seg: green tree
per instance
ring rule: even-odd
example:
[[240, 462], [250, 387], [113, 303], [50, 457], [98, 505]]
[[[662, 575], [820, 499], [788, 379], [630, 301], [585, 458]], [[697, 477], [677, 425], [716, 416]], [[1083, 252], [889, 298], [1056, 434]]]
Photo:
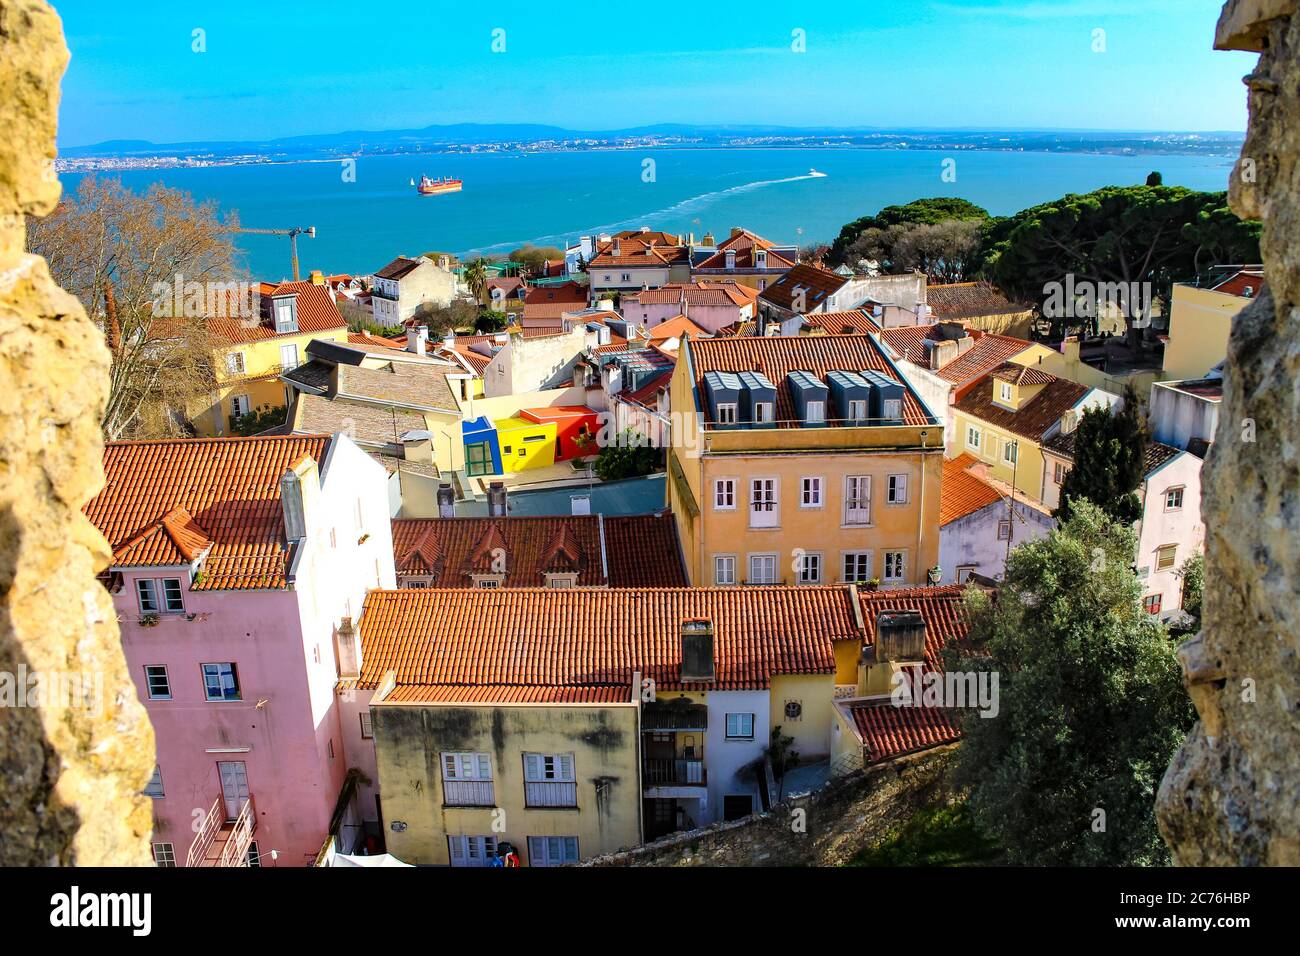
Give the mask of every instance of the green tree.
[[1153, 171], [1147, 176], [1145, 185], [1150, 186], [1159, 186], [1163, 185], [1163, 179], [1162, 174], [1158, 171]]
[[1172, 281], [1194, 277], [1199, 270], [1224, 261], [1259, 262], [1260, 222], [1238, 220], [1227, 208], [1225, 193], [1196, 192], [1184, 187], [1146, 186], [1108, 187], [1083, 195], [1073, 194], [1022, 211], [1007, 219], [989, 223], [982, 257], [986, 275], [1007, 292], [1041, 303], [1042, 312], [1059, 330], [1086, 325], [1090, 319], [1061, 298], [1069, 275], [1077, 287], [1085, 284], [1116, 304], [1123, 313], [1132, 347], [1140, 347], [1138, 324], [1155, 298], [1167, 301]]
[[971, 627], [965, 648], [950, 646], [945, 652], [947, 671], [997, 674], [997, 713], [988, 719], [972, 711], [961, 720], [965, 738], [957, 756], [956, 780], [969, 789], [969, 806], [980, 829], [1005, 850], [1010, 863], [1024, 865], [1163, 865], [1170, 860], [1154, 819], [1154, 795], [1165, 770], [1195, 718], [1171, 639], [1160, 622], [1141, 607], [1142, 586], [1131, 566], [1136, 534], [1088, 503], [1081, 503], [1062, 527], [1013, 551], [995, 598], [973, 589], [970, 598]]
[[512, 251], [508, 255], [509, 261], [516, 262], [530, 275], [540, 275], [544, 270], [544, 265], [547, 260], [559, 260], [564, 258], [564, 251], [554, 246], [534, 246], [530, 244], [525, 245]]
[[835, 264], [844, 263], [848, 256], [848, 248], [857, 241], [863, 232], [870, 229], [887, 230], [892, 226], [935, 225], [951, 220], [970, 220], [982, 222], [989, 219], [989, 213], [984, 209], [966, 200], [954, 197], [937, 197], [915, 200], [907, 204], [886, 206], [874, 215], [863, 216], [843, 226], [838, 237], [832, 243], [828, 259]]
[[606, 443], [599, 452], [594, 467], [596, 475], [603, 481], [612, 481], [649, 474], [657, 467], [658, 453], [645, 436], [632, 429], [626, 429], [617, 435], [614, 441]]
[[1149, 436], [1135, 392], [1130, 386], [1125, 392], [1121, 408], [1113, 414], [1108, 409], [1088, 408], [1081, 417], [1074, 437], [1074, 464], [1065, 476], [1060, 489], [1060, 502], [1053, 515], [1065, 522], [1082, 499], [1099, 506], [1110, 518], [1130, 524], [1140, 518], [1142, 507], [1136, 492], [1145, 476]]
[[1202, 615], [1202, 608], [1204, 581], [1204, 555], [1199, 553], [1194, 555], [1185, 562], [1177, 574], [1182, 579], [1182, 610], [1199, 621]]
[[476, 317], [474, 324], [474, 331], [481, 334], [488, 333], [488, 334], [502, 331], [509, 325], [509, 317], [506, 313], [491, 311], [483, 311]]
[[482, 301], [482, 295], [487, 279], [486, 261], [481, 257], [476, 259], [465, 269], [463, 277], [469, 290], [476, 301]]

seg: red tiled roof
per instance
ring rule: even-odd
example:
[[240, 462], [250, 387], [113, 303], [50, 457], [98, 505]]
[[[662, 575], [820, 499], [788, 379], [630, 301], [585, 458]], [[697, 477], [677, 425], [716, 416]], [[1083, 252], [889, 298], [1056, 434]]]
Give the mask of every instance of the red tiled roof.
[[1023, 303], [1015, 303], [1009, 300], [988, 282], [968, 282], [942, 285], [929, 285], [926, 290], [926, 302], [935, 316], [944, 319], [971, 318], [989, 315], [998, 315], [1028, 311], [1033, 307]]
[[685, 587], [689, 585], [683, 564], [676, 522], [671, 512], [665, 511], [657, 514], [645, 515], [604, 516], [604, 525], [610, 587]]
[[985, 333], [977, 336], [975, 344], [956, 359], [941, 368], [938, 376], [956, 385], [961, 386], [982, 376], [1032, 346], [1030, 341], [1002, 335]]
[[864, 743], [864, 761], [874, 763], [959, 740], [962, 735], [953, 716], [947, 709], [927, 706], [896, 706], [889, 698], [854, 704], [849, 708], [856, 728]]
[[796, 288], [806, 289], [805, 311], [813, 311], [825, 302], [826, 298], [837, 291], [849, 281], [846, 277], [810, 264], [798, 264], [778, 278], [759, 294], [760, 298], [788, 310], [793, 308], [793, 296]]
[[85, 507], [85, 513], [111, 544], [115, 566], [172, 566], [189, 563], [210, 542], [211, 546], [194, 590], [273, 589], [286, 587], [283, 519], [279, 482], [282, 475], [306, 455], [322, 463], [330, 438], [324, 435], [253, 438], [189, 439], [108, 443], [104, 452], [105, 487]]
[[861, 309], [842, 312], [807, 314], [802, 317], [804, 328], [819, 330], [827, 334], [851, 334], [880, 333], [880, 327], [869, 314]]
[[689, 334], [693, 337], [707, 337], [709, 332], [684, 315], [680, 314], [653, 327], [648, 330], [649, 340], [653, 342]]
[[1250, 287], [1252, 296], [1258, 296], [1265, 284], [1265, 278], [1262, 270], [1242, 270], [1211, 287], [1213, 291], [1245, 298]]
[[[635, 233], [630, 234], [618, 234], [617, 238], [597, 246], [597, 253], [589, 262], [588, 267], [622, 266], [627, 267], [657, 267], [687, 260], [689, 255], [688, 250], [679, 243], [679, 238], [661, 233]], [[615, 255], [616, 241], [618, 251]]]
[[418, 260], [402, 257], [398, 257], [373, 274], [375, 277], [399, 281], [421, 264]]
[[940, 525], [943, 526], [982, 509], [995, 502], [1002, 500], [1002, 495], [997, 489], [972, 473], [968, 469], [979, 462], [970, 454], [964, 453], [954, 458], [945, 459], [942, 467], [941, 490]]
[[753, 303], [757, 297], [757, 291], [733, 282], [716, 282], [699, 281], [690, 283], [673, 283], [653, 289], [647, 289], [625, 297], [628, 301], [643, 305], [676, 305], [684, 299], [688, 306], [724, 306], [733, 305], [739, 307]]
[[[765, 244], [757, 247], [767, 250], [767, 266], [757, 266], [754, 244], [747, 245], [735, 244], [734, 270], [738, 271], [762, 268], [773, 270], [789, 269], [795, 265], [793, 261], [770, 249], [771, 244], [763, 240]], [[724, 242], [715, 254], [696, 265], [694, 269], [726, 269], [726, 251], [733, 247]], [[734, 237], [729, 242], [741, 237]]]
[[1055, 381], [1055, 377], [1037, 368], [1030, 366], [1023, 366], [1016, 363], [1008, 362], [999, 366], [990, 373], [991, 377], [997, 380], [1020, 385], [1045, 385]]
[[707, 619], [713, 623], [716, 679], [707, 686], [715, 690], [767, 689], [774, 675], [835, 673], [834, 641], [860, 638], [847, 586], [770, 587], [756, 588], [589, 589], [585, 588], [423, 589], [368, 592], [360, 626], [363, 666], [357, 686], [374, 688], [393, 670], [398, 688], [480, 687], [480, 692], [467, 691], [466, 700], [521, 692], [505, 688], [613, 688], [629, 696], [635, 672], [653, 680], [660, 690], [681, 690], [681, 624], [688, 620]]
[[527, 289], [524, 300], [526, 305], [557, 303], [563, 303], [567, 305], [578, 304], [585, 306], [588, 300], [588, 291], [587, 287], [576, 282], [572, 281], [556, 285], [536, 286]]
[[1049, 381], [1028, 401], [1022, 401], [1018, 409], [1014, 411], [996, 404], [993, 399], [993, 375], [986, 375], [975, 383], [965, 395], [957, 399], [953, 406], [956, 410], [1035, 442], [1041, 442], [1048, 429], [1057, 422], [1064, 413], [1080, 401], [1090, 390], [1085, 386], [1039, 372], [1038, 376], [1045, 376]]
[[[873, 370], [904, 384], [903, 422], [910, 425], [929, 424], [930, 420], [912, 389], [893, 369], [876, 340], [871, 335], [824, 335], [791, 337], [784, 336], [688, 339], [692, 371], [696, 377], [696, 387], [703, 393], [705, 373], [711, 371], [739, 372], [749, 370], [761, 370], [777, 388], [776, 421], [790, 423], [796, 418], [793, 401], [786, 386], [786, 377], [790, 372], [802, 370], [822, 379], [833, 370], [856, 371]], [[708, 403], [701, 402], [706, 417], [709, 413]]]
[[660, 389], [668, 387], [673, 374], [673, 370], [668, 370], [654, 377], [635, 390], [622, 394], [620, 398], [638, 403], [648, 407], [655, 399]]
[[326, 286], [319, 286], [307, 281], [277, 283], [261, 283], [261, 296], [297, 293], [298, 331], [288, 333], [277, 333], [272, 319], [268, 317], [244, 320], [236, 318], [212, 318], [208, 320], [208, 328], [216, 336], [237, 344], [285, 336], [342, 329], [347, 325]]

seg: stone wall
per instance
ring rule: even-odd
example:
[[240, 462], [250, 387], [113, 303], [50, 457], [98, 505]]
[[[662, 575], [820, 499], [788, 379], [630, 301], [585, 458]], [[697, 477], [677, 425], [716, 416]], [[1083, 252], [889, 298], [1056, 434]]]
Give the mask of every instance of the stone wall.
[[1180, 651], [1188, 684], [1200, 719], [1165, 775], [1158, 797], [1157, 817], [1177, 863], [1189, 865], [1300, 865], [1300, 387], [1300, 243], [1300, 54], [1300, 17], [1297, 0], [1229, 0], [1220, 21], [1216, 47], [1261, 52], [1259, 63], [1247, 80], [1251, 125], [1228, 191], [1234, 212], [1264, 221], [1262, 249], [1269, 295], [1261, 295], [1234, 318], [1216, 439], [1207, 460], [1203, 512], [1207, 533], [1203, 631]]
[[0, 591], [0, 866], [149, 864], [150, 801], [139, 794], [153, 768], [153, 733], [127, 673], [110, 597], [94, 576], [110, 559], [107, 544], [80, 511], [103, 483], [100, 420], [108, 389], [109, 351], [78, 301], [54, 285], [43, 259], [23, 253], [24, 216], [49, 213], [60, 196], [53, 164], [59, 81], [68, 58], [58, 19], [46, 4], [37, 0], [0, 0], [0, 301]]
[[584, 866], [840, 866], [864, 848], [875, 846], [892, 830], [910, 819], [917, 811], [950, 802], [948, 775], [956, 745], [951, 744], [839, 778], [810, 794], [787, 799], [767, 813], [676, 834], [638, 848], [591, 859]]

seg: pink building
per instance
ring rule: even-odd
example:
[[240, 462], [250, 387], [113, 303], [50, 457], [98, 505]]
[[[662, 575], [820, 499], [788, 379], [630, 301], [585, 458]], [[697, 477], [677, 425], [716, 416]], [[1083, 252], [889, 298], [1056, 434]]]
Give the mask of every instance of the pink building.
[[[109, 443], [105, 451], [106, 486], [85, 509], [112, 547], [113, 562], [105, 580], [114, 598], [134, 687], [149, 712], [157, 737], [157, 768], [146, 792], [154, 799], [154, 856], [160, 866], [308, 865], [326, 841], [348, 768], [335, 688], [339, 672], [335, 637], [361, 609], [368, 589], [395, 587], [385, 470], [343, 435]], [[360, 835], [359, 826], [347, 834], [346, 852]]]
[[627, 295], [622, 298], [621, 310], [624, 318], [650, 330], [683, 314], [698, 326], [712, 335], [722, 329], [754, 318], [757, 298], [756, 290], [735, 282], [699, 282], [672, 284]]

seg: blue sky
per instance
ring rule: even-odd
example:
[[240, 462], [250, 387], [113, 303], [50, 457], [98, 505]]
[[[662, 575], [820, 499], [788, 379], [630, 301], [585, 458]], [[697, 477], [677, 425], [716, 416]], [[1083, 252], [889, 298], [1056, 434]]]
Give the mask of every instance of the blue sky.
[[[660, 122], [907, 127], [987, 127], [1190, 130], [1244, 130], [1247, 116], [1241, 77], [1252, 69], [1254, 56], [1211, 49], [1220, 0], [856, 0], [850, 3], [543, 3], [506, 0], [484, 4], [209, 0], [205, 4], [129, 0], [55, 0], [73, 54], [63, 88], [60, 143], [72, 147], [116, 138], [172, 141], [246, 139], [358, 129], [389, 129], [458, 122], [540, 122], [580, 129], [609, 129]], [[205, 30], [206, 53], [192, 52], [195, 29]], [[495, 29], [505, 30], [505, 53], [491, 51]], [[791, 51], [794, 30], [804, 31], [807, 52]], [[1093, 52], [1098, 30], [1104, 31], [1104, 52]]]

